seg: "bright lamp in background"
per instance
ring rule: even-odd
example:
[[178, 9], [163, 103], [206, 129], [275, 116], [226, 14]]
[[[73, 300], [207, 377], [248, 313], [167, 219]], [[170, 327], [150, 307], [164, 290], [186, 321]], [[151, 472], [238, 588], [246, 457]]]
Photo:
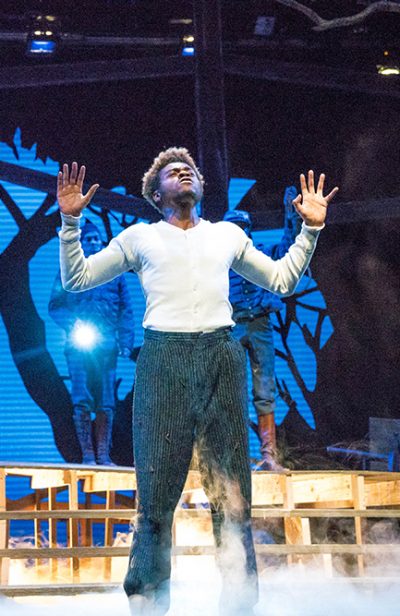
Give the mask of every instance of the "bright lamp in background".
[[35, 15], [32, 19], [28, 34], [26, 52], [27, 56], [41, 56], [52, 55], [56, 52], [59, 40], [59, 26], [57, 18], [52, 15]]
[[193, 35], [189, 34], [183, 36], [182, 51], [182, 56], [194, 56], [195, 54], [194, 40], [195, 40]]
[[400, 75], [400, 63], [398, 53], [393, 53], [386, 49], [383, 53], [383, 59], [380, 64], [377, 64], [377, 70], [380, 75], [388, 76], [393, 75]]
[[71, 341], [74, 347], [78, 349], [85, 350], [92, 350], [100, 340], [100, 334], [97, 328], [92, 324], [87, 322], [77, 321], [74, 326], [71, 333]]

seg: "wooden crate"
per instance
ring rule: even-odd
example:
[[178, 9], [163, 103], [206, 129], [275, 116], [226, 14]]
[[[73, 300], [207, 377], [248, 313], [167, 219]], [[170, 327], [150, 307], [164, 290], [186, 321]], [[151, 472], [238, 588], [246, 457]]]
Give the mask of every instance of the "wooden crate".
[[[7, 464], [0, 467], [0, 590], [6, 594], [20, 594], [25, 591], [7, 586], [9, 559], [49, 559], [48, 580], [54, 593], [67, 585], [57, 582], [57, 563], [60, 558], [70, 558], [70, 580], [75, 588], [109, 588], [112, 557], [128, 557], [129, 546], [113, 546], [113, 525], [117, 522], [127, 522], [136, 515], [136, 502], [117, 492], [136, 489], [136, 477], [133, 469], [115, 467], [109, 468], [57, 465], [25, 465]], [[266, 555], [284, 557], [289, 565], [302, 560], [318, 559], [328, 577], [334, 575], [332, 560], [337, 554], [348, 554], [357, 560], [357, 576], [363, 577], [366, 573], [366, 560], [370, 555], [400, 553], [400, 544], [371, 544], [365, 542], [365, 523], [368, 518], [396, 519], [400, 517], [400, 473], [343, 471], [317, 472], [288, 471], [281, 473], [255, 472], [252, 477], [253, 493], [252, 517], [257, 521], [280, 520], [284, 530], [284, 544], [256, 544], [256, 551], [260, 558]], [[349, 518], [354, 526], [354, 542], [328, 544], [313, 541], [310, 521], [314, 518]], [[175, 516], [175, 525], [182, 519], [203, 519], [210, 523], [209, 511], [197, 505], [206, 498], [201, 488], [200, 474], [190, 470], [184, 490], [185, 509], [178, 507]], [[8, 544], [10, 520], [35, 520], [35, 547], [11, 549]], [[30, 477], [33, 495], [21, 499], [16, 503], [7, 499], [6, 477], [16, 475]], [[84, 559], [104, 558], [100, 585], [81, 584], [79, 575], [80, 563]], [[214, 554], [212, 541], [206, 545], [177, 545], [175, 540], [173, 548], [173, 555]], [[93, 546], [91, 523], [96, 520], [104, 523], [104, 545], [100, 547]], [[68, 547], [57, 546], [57, 520], [68, 520]], [[49, 524], [49, 543], [44, 548], [40, 538], [40, 524], [45, 519]], [[106, 494], [106, 507], [100, 508], [92, 504], [91, 497], [94, 493]], [[68, 503], [57, 503], [57, 490], [68, 489]], [[78, 482], [82, 482], [82, 489], [86, 496], [84, 505], [78, 503]], [[41, 593], [42, 585], [26, 588], [26, 593]]]

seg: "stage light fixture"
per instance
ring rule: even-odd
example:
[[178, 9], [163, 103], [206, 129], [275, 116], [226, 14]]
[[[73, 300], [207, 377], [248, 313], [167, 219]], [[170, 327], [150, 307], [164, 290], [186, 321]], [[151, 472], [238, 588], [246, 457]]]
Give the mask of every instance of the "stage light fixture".
[[276, 19], [275, 16], [268, 16], [265, 15], [257, 17], [254, 29], [254, 35], [267, 38], [272, 36], [274, 32], [275, 24]]
[[400, 75], [400, 67], [396, 66], [377, 65], [377, 69], [379, 74], [386, 76], [393, 75]]
[[194, 56], [195, 54], [194, 40], [195, 40], [193, 35], [189, 34], [183, 36], [182, 45], [182, 56]]
[[384, 58], [382, 62], [376, 65], [377, 70], [378, 74], [386, 76], [396, 75], [400, 75], [400, 65], [398, 53], [396, 59], [393, 55], [389, 50], [384, 50], [383, 54]]
[[56, 52], [59, 41], [59, 32], [57, 18], [51, 15], [33, 15], [27, 37], [26, 54], [29, 56], [42, 55], [40, 56], [52, 55]]

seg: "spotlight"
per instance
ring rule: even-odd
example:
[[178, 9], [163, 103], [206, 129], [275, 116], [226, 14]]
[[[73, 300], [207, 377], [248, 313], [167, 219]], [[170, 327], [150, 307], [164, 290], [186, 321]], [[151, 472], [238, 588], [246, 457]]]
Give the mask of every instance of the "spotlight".
[[386, 76], [395, 75], [400, 75], [400, 65], [398, 53], [392, 53], [388, 50], [386, 48], [383, 52], [383, 59], [380, 64], [377, 64], [376, 66], [378, 74]]
[[377, 69], [378, 73], [385, 76], [394, 75], [400, 75], [400, 67], [396, 66], [377, 65]]
[[28, 56], [37, 55], [52, 55], [56, 52], [59, 41], [59, 30], [56, 16], [50, 15], [34, 15], [32, 18], [28, 33], [27, 42], [26, 53]]
[[71, 341], [76, 348], [83, 350], [90, 350], [94, 348], [100, 339], [100, 335], [98, 329], [94, 325], [90, 323], [86, 323], [78, 320], [75, 324], [72, 330], [71, 335]]
[[184, 35], [182, 41], [182, 56], [194, 56], [195, 54], [194, 40], [194, 36], [190, 34], [188, 35]]

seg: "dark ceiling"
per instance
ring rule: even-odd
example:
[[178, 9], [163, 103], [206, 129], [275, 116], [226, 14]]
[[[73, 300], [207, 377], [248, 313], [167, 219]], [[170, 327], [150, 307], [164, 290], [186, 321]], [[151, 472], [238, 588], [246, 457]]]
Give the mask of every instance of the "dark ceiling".
[[[38, 143], [39, 156], [69, 161], [72, 156], [87, 163], [91, 176], [105, 187], [125, 185], [129, 193], [139, 195], [141, 173], [159, 148], [176, 143], [196, 152], [197, 144], [193, 82], [194, 60], [180, 56], [182, 34], [193, 33], [192, 2], [170, 1], [85, 0], [75, 1], [2, 0], [0, 11], [0, 137], [11, 144], [16, 128], [21, 128], [25, 147]], [[312, 167], [327, 171], [331, 182], [341, 184], [340, 200], [395, 198], [400, 194], [400, 164], [398, 142], [400, 110], [400, 75], [384, 76], [377, 74], [377, 65], [385, 62], [399, 65], [400, 13], [376, 13], [357, 25], [317, 31], [312, 21], [297, 11], [274, 0], [221, 0], [225, 89], [225, 104], [230, 168], [232, 176], [258, 179], [242, 206], [254, 211], [278, 208], [283, 187], [294, 181], [299, 171]], [[48, 58], [29, 58], [24, 54], [29, 24], [35, 14], [56, 15], [59, 21], [60, 46], [57, 54]], [[373, 3], [362, 0], [302, 0], [302, 4], [327, 19], [357, 14]], [[274, 17], [273, 32], [267, 36], [254, 34], [257, 17]]]
[[[26, 38], [34, 16], [40, 14], [56, 16], [60, 38], [57, 55], [51, 60], [59, 63], [76, 60], [134, 58], [152, 55], [171, 55], [179, 53], [182, 35], [193, 32], [191, 2], [139, 0], [44, 0], [2, 0], [0, 11], [0, 55], [2, 66], [39, 61], [25, 56]], [[223, 43], [225, 52], [289, 62], [315, 63], [330, 66], [376, 72], [376, 64], [387, 59], [383, 52], [389, 52], [391, 61], [397, 63], [400, 44], [400, 13], [376, 12], [360, 24], [350, 27], [316, 31], [313, 22], [303, 14], [274, 0], [221, 0]], [[374, 2], [365, 0], [303, 0], [302, 4], [328, 20], [358, 13]], [[272, 33], [264, 36], [255, 34], [257, 17], [273, 17]]]

